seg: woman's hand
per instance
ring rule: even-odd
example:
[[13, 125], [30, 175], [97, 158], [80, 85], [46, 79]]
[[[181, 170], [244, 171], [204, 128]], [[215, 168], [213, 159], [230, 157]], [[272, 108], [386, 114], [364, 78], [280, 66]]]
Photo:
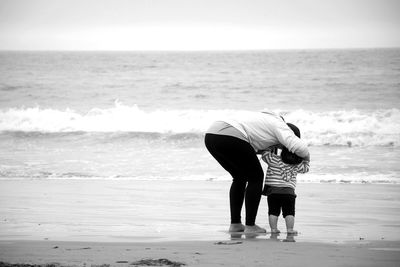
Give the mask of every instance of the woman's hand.
[[305, 157], [303, 157], [303, 160], [306, 161], [310, 162], [310, 154], [308, 153], [309, 154]]

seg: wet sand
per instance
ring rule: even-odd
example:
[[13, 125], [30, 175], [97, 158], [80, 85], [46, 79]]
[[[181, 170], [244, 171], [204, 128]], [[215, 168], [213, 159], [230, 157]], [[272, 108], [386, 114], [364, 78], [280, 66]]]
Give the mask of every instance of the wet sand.
[[[62, 266], [154, 266], [328, 266], [399, 266], [400, 260], [400, 243], [392, 241], [358, 242], [342, 244], [310, 243], [291, 243], [257, 239], [251, 241], [247, 240], [239, 241], [221, 241], [217, 242], [205, 241], [150, 242], [141, 243], [109, 243], [46, 241], [20, 241], [0, 242], [0, 260], [10, 263], [47, 264], [56, 263]], [[157, 263], [164, 263], [164, 265], [157, 265]]]
[[[252, 237], [241, 235], [230, 235], [226, 232], [229, 221], [228, 191], [230, 182], [226, 181], [145, 181], [121, 180], [45, 180], [21, 180], [0, 180], [0, 261], [11, 263], [28, 263], [32, 264], [57, 263], [64, 265], [93, 265], [108, 264], [117, 266], [128, 265], [144, 259], [166, 259], [191, 266], [265, 266], [265, 262], [278, 266], [399, 266], [400, 259], [400, 186], [389, 184], [299, 184], [297, 190], [296, 225], [299, 235], [288, 237], [285, 233], [283, 218], [279, 219], [279, 227], [283, 233], [277, 237], [269, 234]], [[267, 227], [266, 198], [262, 198], [256, 224]]]

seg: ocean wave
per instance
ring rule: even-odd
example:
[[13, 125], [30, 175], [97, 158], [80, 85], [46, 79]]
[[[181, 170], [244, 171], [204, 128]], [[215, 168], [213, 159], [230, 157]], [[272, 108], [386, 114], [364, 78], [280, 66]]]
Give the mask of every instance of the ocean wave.
[[335, 174], [329, 173], [325, 174], [317, 173], [308, 173], [305, 175], [299, 175], [297, 178], [297, 182], [301, 184], [302, 183], [316, 183], [339, 184], [400, 184], [400, 180], [396, 171], [391, 173], [367, 174], [366, 173], [356, 174]]
[[0, 140], [3, 138], [29, 139], [44, 140], [61, 140], [67, 141], [69, 140], [73, 142], [77, 140], [83, 141], [86, 140], [91, 140], [103, 143], [108, 142], [123, 142], [127, 140], [157, 140], [174, 142], [177, 141], [188, 141], [201, 139], [204, 137], [204, 133], [198, 132], [176, 133], [168, 132], [169, 133], [149, 132], [86, 132], [82, 131], [70, 132], [50, 132], [28, 131], [2, 131], [0, 134]]
[[370, 111], [352, 110], [346, 110], [322, 112], [312, 112], [303, 110], [299, 110], [288, 113], [285, 117], [286, 121], [294, 123], [300, 127], [309, 145], [340, 146], [394, 146], [396, 147], [400, 145], [400, 109], [383, 109]]
[[[70, 135], [104, 134], [111, 138], [121, 138], [128, 137], [152, 139], [157, 138], [163, 138], [168, 140], [201, 138], [203, 133], [214, 120], [242, 112], [238, 110], [163, 110], [145, 111], [136, 106], [127, 106], [116, 102], [114, 107], [102, 109], [96, 107], [83, 115], [71, 109], [60, 110], [36, 107], [32, 108], [13, 108], [6, 110], [0, 109], [0, 131], [2, 135], [10, 134], [22, 137], [42, 137]], [[296, 124], [302, 130], [302, 138], [311, 146], [389, 146], [398, 147], [400, 143], [400, 110], [393, 108], [368, 111], [364, 110], [317, 111], [299, 110], [292, 111], [274, 110], [284, 116], [286, 121]]]

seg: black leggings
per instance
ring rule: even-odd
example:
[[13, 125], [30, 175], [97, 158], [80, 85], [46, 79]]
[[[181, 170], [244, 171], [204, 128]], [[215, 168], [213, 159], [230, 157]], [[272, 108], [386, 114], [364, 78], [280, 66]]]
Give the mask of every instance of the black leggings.
[[241, 223], [241, 210], [245, 199], [246, 219], [246, 225], [254, 225], [256, 218], [262, 190], [263, 182], [263, 171], [258, 158], [254, 150], [248, 142], [235, 137], [222, 135], [211, 134], [207, 133], [205, 137], [205, 145], [210, 153], [219, 163], [224, 169], [230, 173], [233, 178], [233, 181], [230, 190], [230, 201], [231, 223]]

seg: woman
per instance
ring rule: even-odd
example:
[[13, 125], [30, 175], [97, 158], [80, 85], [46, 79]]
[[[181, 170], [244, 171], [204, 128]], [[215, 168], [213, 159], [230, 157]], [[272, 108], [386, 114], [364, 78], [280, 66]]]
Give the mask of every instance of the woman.
[[[290, 151], [303, 158], [309, 160], [310, 155], [307, 146], [302, 140], [298, 138], [279, 115], [269, 112], [243, 112], [234, 117], [214, 122], [207, 131], [205, 137], [205, 144], [209, 152], [219, 163], [224, 169], [230, 173], [233, 178], [230, 190], [230, 205], [231, 223], [229, 228], [229, 232], [261, 233], [265, 233], [266, 230], [256, 225], [255, 223], [262, 190], [264, 172], [256, 155], [269, 147], [276, 145], [281, 145], [285, 147]], [[241, 211], [244, 201], [246, 214], [245, 225], [242, 224], [241, 217]]]

